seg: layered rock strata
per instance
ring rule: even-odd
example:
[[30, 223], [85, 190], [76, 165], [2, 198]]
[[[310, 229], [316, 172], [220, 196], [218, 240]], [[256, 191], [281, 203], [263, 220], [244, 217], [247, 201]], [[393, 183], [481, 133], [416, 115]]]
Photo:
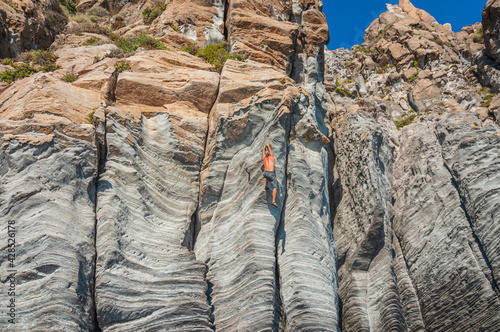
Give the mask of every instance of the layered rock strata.
[[[493, 112], [497, 80], [495, 71], [485, 71], [476, 61], [484, 59], [480, 25], [470, 26], [455, 34], [407, 1], [401, 1], [399, 6], [388, 5], [388, 9], [366, 32], [364, 44], [349, 50], [327, 52], [327, 87], [336, 106], [331, 113], [335, 162], [333, 177], [334, 234], [339, 256], [339, 291], [342, 313], [342, 329], [348, 331], [382, 330], [419, 331], [479, 330], [494, 331], [500, 318], [498, 313], [499, 297], [495, 263], [498, 250], [498, 237], [495, 195], [499, 188], [497, 178], [496, 146], [500, 131]], [[491, 82], [490, 86], [483, 87], [480, 83]]]
[[[16, 232], [2, 232], [3, 252], [8, 252], [8, 237], [16, 237], [16, 328], [27, 330], [123, 331], [142, 330], [203, 331], [495, 331], [500, 324], [499, 272], [499, 162], [498, 157], [500, 100], [496, 94], [500, 85], [495, 55], [496, 0], [486, 3], [483, 24], [485, 46], [480, 23], [455, 32], [406, 0], [391, 6], [367, 29], [364, 44], [349, 50], [324, 51], [329, 36], [321, 1], [168, 1], [129, 1], [79, 0], [77, 10], [102, 12], [114, 27], [114, 34], [102, 35], [99, 30], [73, 34], [81, 24], [73, 20], [51, 45], [61, 69], [0, 85], [0, 216], [2, 221], [15, 223]], [[220, 69], [180, 49], [227, 41], [227, 51], [243, 55], [247, 61], [228, 60]], [[265, 191], [262, 173], [262, 146], [268, 142], [273, 148], [278, 186], [278, 207], [272, 206], [272, 191]], [[173, 51], [141, 49], [125, 54], [117, 40], [144, 34], [156, 37]], [[2, 8], [10, 20], [0, 22], [0, 38], [13, 57], [23, 48], [4, 36], [21, 13]], [[10, 285], [10, 260], [6, 254], [0, 262], [0, 276], [4, 288]], [[31, 23], [43, 26], [42, 16], [37, 10]], [[8, 302], [7, 292], [1, 291], [2, 304]], [[158, 11], [150, 21], [146, 9]], [[2, 319], [2, 331], [13, 327]], [[0, 70], [13, 69], [9, 61]]]

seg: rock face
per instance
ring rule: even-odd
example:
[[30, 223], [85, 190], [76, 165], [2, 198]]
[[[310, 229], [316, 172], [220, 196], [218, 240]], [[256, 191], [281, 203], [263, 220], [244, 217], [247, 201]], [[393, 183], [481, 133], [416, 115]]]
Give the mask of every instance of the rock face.
[[31, 49], [44, 49], [49, 47], [52, 43], [56, 35], [63, 29], [67, 19], [62, 13], [57, 1], [46, 0], [36, 1], [27, 0], [29, 1], [9, 0], [11, 1], [0, 3], [0, 58], [7, 58], [17, 57], [21, 52]]
[[[15, 57], [26, 48], [48, 47], [58, 55], [55, 71], [0, 83], [0, 214], [5, 230], [0, 236], [4, 254], [0, 267], [2, 304], [15, 297], [15, 325], [2, 317], [0, 329], [94, 331], [496, 331], [500, 325], [500, 202], [499, 66], [496, 62], [496, 1], [488, 1], [483, 14], [484, 43], [479, 22], [456, 33], [407, 0], [391, 6], [367, 29], [364, 43], [349, 50], [324, 50], [330, 37], [320, 1], [233, 0], [225, 1], [134, 1], [82, 0], [75, 5], [82, 17], [67, 24], [64, 34], [44, 27], [51, 10], [60, 6], [53, 1], [0, 3], [0, 57]], [[262, 149], [268, 142], [273, 150], [278, 189], [277, 207], [272, 205], [272, 191], [264, 188]], [[222, 62], [224, 53], [201, 57], [198, 49], [220, 42], [230, 57]], [[17, 58], [0, 64], [0, 72], [20, 67], [22, 63]], [[19, 40], [14, 30], [26, 33]]]
[[496, 61], [500, 64], [500, 55], [499, 51], [500, 39], [500, 1], [496, 0], [489, 0], [486, 4], [482, 14], [483, 18], [482, 24], [483, 24], [484, 41], [485, 43], [487, 54]]
[[[2, 137], [2, 148], [0, 156], [1, 219], [6, 229], [1, 235], [3, 251], [12, 253], [11, 260], [5, 255], [1, 265], [2, 283], [8, 286], [10, 296], [5, 291], [1, 298], [7, 301], [15, 297], [14, 323], [26, 330], [54, 330], [54, 321], [58, 321], [57, 328], [71, 330], [94, 330], [95, 308], [94, 288], [95, 254], [95, 182], [97, 174], [97, 153], [93, 125], [83, 124], [74, 114], [81, 112], [84, 101], [94, 98], [94, 94], [74, 87], [69, 88], [61, 80], [45, 75], [36, 77], [25, 79], [22, 85], [13, 86], [2, 94], [0, 130]], [[10, 330], [13, 325], [3, 318], [0, 324], [3, 330]]]
[[[342, 307], [342, 331], [394, 330], [405, 331], [495, 330], [500, 319], [496, 259], [498, 255], [498, 230], [497, 202], [491, 199], [499, 189], [496, 148], [500, 130], [490, 109], [494, 109], [495, 72], [480, 70], [476, 73], [470, 70], [475, 61], [483, 61], [482, 46], [474, 41], [480, 37], [478, 25], [467, 27], [456, 34], [441, 26], [429, 15], [406, 1], [401, 1], [399, 6], [388, 5], [388, 9], [366, 32], [364, 44], [350, 51], [340, 50], [326, 53], [327, 78], [335, 84], [327, 85], [336, 106], [330, 114], [333, 137], [332, 149], [334, 154], [333, 185], [334, 236], [339, 256], [339, 294]], [[490, 89], [479, 84], [485, 78], [491, 82]], [[354, 100], [357, 95], [366, 98]]]

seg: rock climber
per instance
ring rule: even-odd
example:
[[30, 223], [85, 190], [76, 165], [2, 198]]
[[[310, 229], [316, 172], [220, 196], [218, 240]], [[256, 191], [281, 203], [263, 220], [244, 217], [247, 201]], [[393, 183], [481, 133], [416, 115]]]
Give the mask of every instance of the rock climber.
[[265, 144], [263, 148], [263, 153], [262, 157], [264, 166], [264, 170], [263, 175], [265, 178], [265, 185], [266, 191], [268, 188], [268, 182], [270, 182], [273, 189], [272, 196], [273, 194], [273, 200], [272, 204], [277, 207], [276, 199], [277, 193], [277, 183], [274, 166], [275, 164], [274, 156], [270, 144]]

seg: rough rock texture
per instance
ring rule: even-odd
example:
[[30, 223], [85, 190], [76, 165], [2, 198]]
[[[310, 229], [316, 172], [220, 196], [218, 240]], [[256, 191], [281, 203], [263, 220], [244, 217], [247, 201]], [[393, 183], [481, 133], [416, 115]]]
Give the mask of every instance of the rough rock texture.
[[342, 316], [342, 330], [349, 331], [426, 331], [496, 331], [499, 319], [498, 258], [498, 205], [494, 198], [499, 189], [497, 148], [500, 129], [494, 121], [498, 104], [495, 95], [497, 91], [496, 64], [482, 53], [484, 48], [475, 41], [480, 34], [478, 23], [455, 34], [408, 1], [401, 1], [399, 6], [388, 5], [388, 9], [366, 32], [364, 44], [351, 49], [326, 52], [326, 86], [335, 105], [330, 112], [333, 135], [332, 148], [334, 155], [332, 210], [335, 241], [339, 256], [339, 292]]
[[[470, 219], [469, 209], [462, 204], [456, 183], [443, 159], [442, 145], [448, 145], [446, 131], [456, 132], [464, 128], [469, 128], [473, 117], [454, 114], [440, 120], [436, 131], [433, 125], [436, 121], [418, 123], [403, 130], [399, 156], [395, 163], [394, 174], [396, 179], [394, 183], [394, 224], [395, 234], [399, 240], [409, 273], [418, 296], [423, 317], [428, 330], [437, 331], [462, 330], [478, 330], [493, 331], [498, 325], [500, 318], [498, 313], [500, 302], [498, 295], [498, 289], [493, 281], [487, 255], [483, 250], [482, 242], [475, 235], [476, 230]], [[474, 144], [466, 130], [461, 130], [450, 144]], [[485, 195], [491, 190], [485, 189], [480, 195]], [[474, 172], [481, 174], [482, 170], [474, 169]], [[450, 255], [441, 255], [443, 251], [447, 251]], [[486, 135], [491, 134], [490, 130], [485, 130]], [[492, 128], [496, 137], [496, 129]], [[480, 129], [473, 130], [482, 133]]]
[[[118, 331], [497, 331], [500, 324], [500, 206], [499, 111], [500, 70], [493, 57], [495, 2], [487, 3], [483, 45], [480, 22], [455, 32], [406, 0], [391, 6], [367, 29], [364, 43], [349, 50], [325, 51], [329, 36], [321, 0], [169, 1], [163, 6], [159, 1], [83, 0], [76, 3], [79, 13], [60, 35], [43, 28], [48, 11], [39, 11], [56, 2], [13, 2], [14, 8], [0, 3], [2, 57], [16, 57], [24, 44], [12, 40], [13, 27], [32, 29], [34, 40], [48, 40], [61, 68], [0, 85], [0, 218], [6, 230], [10, 219], [16, 226], [16, 330]], [[227, 52], [242, 54], [247, 61], [227, 60], [220, 69], [192, 53], [207, 44], [226, 42]], [[272, 192], [264, 190], [262, 147], [267, 142], [273, 147], [278, 187], [277, 208], [271, 204]], [[153, 49], [151, 42], [129, 53], [118, 40], [144, 34], [157, 38], [173, 51]], [[11, 284], [9, 258], [0, 259], [1, 303], [9, 302], [6, 290]], [[1, 232], [3, 253], [8, 251], [9, 232]], [[0, 65], [0, 72], [21, 64], [9, 60]], [[148, 23], [144, 9], [159, 10]], [[0, 321], [2, 331], [12, 327], [3, 317]], [[104, 15], [86, 22], [89, 12]], [[190, 52], [179, 51], [190, 44]]]
[[499, 49], [500, 43], [500, 1], [496, 0], [488, 0], [483, 11], [482, 16], [483, 20], [482, 22], [484, 38], [487, 54], [492, 58], [498, 63], [500, 63], [500, 53]]
[[10, 0], [8, 3], [3, 0], [0, 4], [0, 58], [17, 57], [21, 52], [31, 49], [43, 49], [49, 47], [54, 40], [55, 36], [64, 28], [67, 18], [61, 14], [61, 10], [57, 2], [51, 0], [31, 1]]
[[[16, 319], [15, 324], [25, 330], [52, 330], [56, 321], [58, 329], [77, 330], [92, 330], [94, 325], [94, 309], [93, 284], [95, 249], [95, 181], [97, 174], [97, 154], [93, 125], [79, 123], [77, 114], [87, 98], [92, 99], [94, 93], [67, 87], [64, 83], [45, 75], [24, 79], [23, 85], [12, 86], [2, 94], [0, 129], [2, 147], [0, 153], [0, 214], [4, 230], [1, 235], [3, 257], [0, 268], [2, 284], [8, 287], [3, 289], [2, 299], [6, 302], [15, 296]], [[5, 318], [0, 321], [1, 330], [9, 330], [13, 327]], [[15, 260], [7, 260], [7, 249], [14, 249]], [[7, 297], [7, 288], [11, 288], [15, 295]], [[9, 220], [11, 228], [13, 236], [6, 231]], [[7, 277], [13, 274], [15, 280]], [[13, 291], [11, 283], [16, 285]]]
[[[151, 64], [160, 65], [162, 52], [150, 52], [129, 57], [133, 72], [121, 74], [116, 86], [117, 104], [98, 111], [96, 115], [99, 119], [98, 129], [105, 154], [105, 162], [97, 184], [97, 248], [96, 279], [97, 317], [100, 327], [106, 330], [163, 329], [212, 331], [209, 316], [210, 309], [205, 294], [207, 286], [205, 279], [206, 266], [197, 260], [191, 249], [193, 244], [193, 216], [196, 210], [199, 185], [199, 174], [207, 128], [207, 115], [214, 101], [218, 86], [218, 76], [215, 72], [186, 68], [170, 71], [164, 65], [160, 74]], [[137, 291], [142, 294], [142, 304], [137, 306]], [[135, 94], [137, 85], [141, 87], [141, 94]]]

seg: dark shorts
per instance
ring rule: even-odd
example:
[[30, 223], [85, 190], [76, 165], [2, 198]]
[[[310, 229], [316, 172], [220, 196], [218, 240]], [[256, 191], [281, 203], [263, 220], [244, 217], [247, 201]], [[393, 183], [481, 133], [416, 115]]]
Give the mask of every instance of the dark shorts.
[[270, 183], [273, 189], [278, 188], [278, 185], [275, 173], [274, 171], [265, 171], [264, 170], [263, 175]]

